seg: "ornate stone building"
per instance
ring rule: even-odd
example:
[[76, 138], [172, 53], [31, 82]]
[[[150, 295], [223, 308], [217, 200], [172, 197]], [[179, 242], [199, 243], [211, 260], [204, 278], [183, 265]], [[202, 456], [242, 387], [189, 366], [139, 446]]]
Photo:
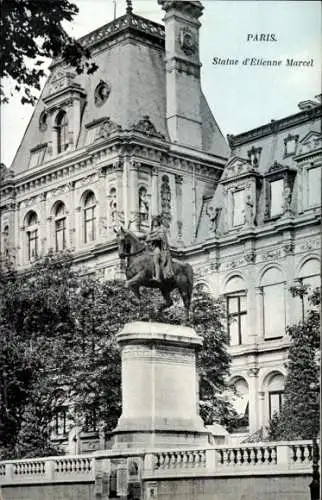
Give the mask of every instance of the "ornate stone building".
[[240, 413], [249, 415], [249, 432], [267, 424], [270, 417], [281, 406], [289, 339], [285, 334], [285, 326], [298, 320], [301, 309], [299, 299], [293, 298], [287, 289], [297, 280], [316, 286], [319, 280], [320, 191], [322, 154], [321, 132], [321, 104], [317, 101], [302, 102], [298, 113], [236, 136], [223, 137], [202, 91], [200, 79], [199, 33], [202, 4], [197, 1], [177, 2], [158, 0], [165, 12], [164, 26], [135, 15], [129, 4], [126, 14], [82, 38], [81, 42], [90, 49], [99, 68], [94, 75], [75, 75], [58, 60], [53, 63], [49, 77], [10, 169], [1, 166], [1, 251], [3, 259], [13, 254], [17, 269], [24, 270], [37, 258], [52, 249], [58, 251], [69, 247], [74, 253], [76, 262], [108, 279], [120, 274], [113, 228], [120, 220], [137, 232], [149, 229], [152, 216], [161, 212], [168, 226], [170, 240], [174, 255], [193, 264], [198, 282], [216, 294], [224, 294], [227, 302], [227, 321], [233, 358], [231, 383], [235, 385], [240, 395], [235, 403]]

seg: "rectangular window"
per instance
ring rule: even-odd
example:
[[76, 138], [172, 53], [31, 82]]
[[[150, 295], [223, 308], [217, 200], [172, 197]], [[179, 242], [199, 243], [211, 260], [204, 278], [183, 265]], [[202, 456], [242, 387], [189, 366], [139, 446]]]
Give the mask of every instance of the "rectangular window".
[[85, 209], [85, 243], [90, 242], [95, 240], [95, 207], [93, 207]]
[[317, 168], [312, 168], [308, 170], [308, 207], [321, 206], [321, 167], [315, 167]]
[[283, 179], [281, 179], [276, 181], [272, 181], [270, 184], [270, 216], [273, 217], [279, 215], [283, 212]]
[[273, 392], [269, 392], [269, 419], [271, 420], [275, 414], [279, 415], [281, 411], [283, 402], [283, 391], [271, 391]]
[[228, 333], [230, 341], [230, 345], [241, 345], [243, 342], [243, 338], [245, 334], [246, 319], [247, 311], [246, 300], [246, 296], [243, 292], [243, 294], [236, 294], [227, 296], [227, 313]]
[[43, 163], [46, 150], [46, 146], [42, 147], [37, 149], [38, 150], [31, 151], [30, 161], [29, 164], [29, 168], [39, 165], [42, 163]]
[[243, 225], [245, 221], [244, 211], [245, 205], [245, 196], [244, 191], [246, 190], [238, 190], [240, 191], [233, 192], [232, 195], [232, 202], [233, 206], [232, 215], [232, 225], [235, 226]]
[[29, 261], [38, 257], [38, 230], [28, 231], [28, 259]]
[[56, 247], [56, 251], [61, 251], [65, 249], [66, 247], [66, 220], [67, 219], [64, 218], [57, 220], [55, 222]]
[[263, 287], [264, 315], [264, 336], [265, 340], [277, 339], [285, 335], [285, 309], [284, 288], [284, 284], [274, 284]]

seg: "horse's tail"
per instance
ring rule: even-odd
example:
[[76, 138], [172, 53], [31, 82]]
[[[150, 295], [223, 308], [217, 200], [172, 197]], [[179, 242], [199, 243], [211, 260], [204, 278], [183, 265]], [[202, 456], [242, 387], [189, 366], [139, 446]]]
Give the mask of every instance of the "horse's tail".
[[190, 263], [185, 263], [185, 267], [188, 284], [188, 290], [187, 288], [188, 296], [189, 306], [190, 308], [191, 296], [192, 298], [193, 284], [193, 269]]

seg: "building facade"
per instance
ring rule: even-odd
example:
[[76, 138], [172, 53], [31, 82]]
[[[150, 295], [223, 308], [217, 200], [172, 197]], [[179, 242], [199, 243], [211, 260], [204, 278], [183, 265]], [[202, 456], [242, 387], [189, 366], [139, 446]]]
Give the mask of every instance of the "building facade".
[[59, 61], [53, 63], [49, 77], [10, 169], [1, 164], [0, 212], [2, 261], [14, 257], [16, 269], [23, 271], [36, 259], [50, 251], [72, 250], [77, 263], [107, 279], [121, 276], [114, 231], [115, 224], [123, 223], [138, 232], [148, 231], [153, 215], [161, 214], [168, 227], [169, 237], [174, 256], [190, 262], [195, 270], [196, 282], [227, 301], [227, 320], [232, 358], [231, 381], [240, 395], [234, 402], [240, 414], [248, 416], [248, 433], [265, 426], [282, 403], [289, 340], [285, 327], [301, 319], [301, 302], [290, 294], [289, 289], [296, 282], [318, 286], [320, 282], [320, 223], [322, 144], [321, 131], [321, 103], [319, 99], [300, 103], [297, 113], [225, 140], [203, 94], [200, 81], [199, 30], [203, 7], [199, 1], [173, 2], [158, 0], [165, 12], [164, 26], [138, 16], [128, 6], [126, 14], [82, 38], [81, 42], [89, 48], [99, 69], [92, 75], [76, 75]]

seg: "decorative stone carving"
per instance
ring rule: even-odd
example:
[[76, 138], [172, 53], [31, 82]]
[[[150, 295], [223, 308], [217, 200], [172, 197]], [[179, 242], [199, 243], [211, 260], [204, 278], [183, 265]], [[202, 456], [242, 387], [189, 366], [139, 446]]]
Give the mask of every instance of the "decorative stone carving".
[[40, 115], [39, 120], [39, 129], [42, 133], [43, 132], [47, 130], [47, 121], [48, 115], [46, 111], [47, 110], [43, 110]]
[[255, 367], [253, 367], [248, 369], [247, 374], [250, 377], [257, 377], [259, 373], [260, 369], [261, 368]]
[[207, 208], [206, 209], [206, 215], [209, 217], [211, 225], [210, 226], [210, 230], [214, 232], [216, 234], [218, 229], [220, 216], [222, 209], [221, 207], [217, 207], [215, 208], [212, 204], [208, 204]]
[[149, 214], [149, 206], [147, 190], [144, 186], [141, 186], [139, 190], [138, 197], [139, 195], [139, 225], [140, 229], [143, 226], [148, 226]]
[[252, 197], [249, 193], [246, 198], [245, 207], [245, 223], [250, 226], [252, 226], [256, 225], [256, 206]]
[[49, 87], [48, 93], [49, 95], [60, 90], [69, 86], [74, 82], [75, 76], [73, 73], [61, 70], [58, 70], [53, 76], [50, 82]]
[[109, 96], [111, 91], [111, 87], [109, 83], [105, 82], [101, 79], [95, 90], [94, 95], [94, 101], [96, 106], [101, 106], [105, 103]]
[[112, 133], [121, 131], [121, 126], [110, 120], [110, 118], [107, 118], [104, 122], [99, 128], [97, 133], [96, 140], [109, 137]]
[[180, 46], [182, 50], [187, 56], [191, 56], [192, 55], [196, 52], [197, 48], [197, 40], [195, 35], [191, 29], [187, 27], [180, 29]]
[[149, 135], [158, 136], [156, 137], [164, 138], [164, 136], [157, 131], [155, 126], [151, 121], [149, 117], [149, 115], [145, 115], [144, 114], [143, 119], [139, 120], [136, 124], [134, 124], [132, 128], [144, 134]]
[[309, 133], [305, 135], [301, 141], [300, 140], [298, 154], [302, 154], [309, 153], [318, 149], [322, 147], [322, 134], [318, 132], [314, 131], [310, 131]]
[[288, 243], [283, 246], [283, 250], [285, 254], [285, 255], [289, 255], [294, 253], [294, 244], [292, 243]]
[[252, 251], [244, 254], [244, 258], [246, 262], [247, 263], [251, 263], [255, 262], [255, 258], [256, 256], [254, 251]]
[[291, 205], [292, 193], [290, 188], [288, 184], [285, 184], [283, 191], [283, 213], [286, 214], [291, 212]]

